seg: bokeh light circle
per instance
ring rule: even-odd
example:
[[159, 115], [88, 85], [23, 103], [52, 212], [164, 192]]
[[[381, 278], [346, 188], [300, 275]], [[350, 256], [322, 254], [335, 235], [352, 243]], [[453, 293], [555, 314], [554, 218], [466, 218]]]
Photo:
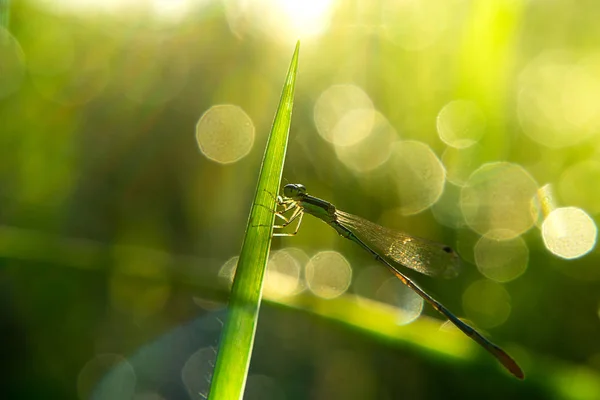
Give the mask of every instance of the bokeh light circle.
[[503, 286], [492, 281], [486, 280], [480, 280], [471, 284], [463, 294], [463, 307], [467, 316], [478, 325], [485, 328], [491, 328], [503, 324], [508, 318], [511, 312], [510, 296]]
[[564, 203], [583, 208], [592, 214], [600, 213], [600, 184], [595, 184], [600, 182], [600, 161], [592, 160], [587, 160], [571, 166], [561, 175], [558, 187], [560, 196]]
[[515, 279], [524, 273], [528, 264], [529, 254], [529, 250], [524, 240], [519, 236], [506, 240], [502, 240], [494, 239], [494, 237], [509, 237], [514, 235], [503, 233], [481, 237], [475, 246], [474, 250], [474, 254], [477, 267], [482, 274], [488, 278], [498, 282], [507, 282]]
[[597, 238], [597, 228], [595, 223], [589, 215], [579, 208], [573, 207], [566, 207], [553, 210], [544, 221], [542, 225], [542, 236], [546, 247], [549, 251], [558, 256], [565, 259], [572, 259], [580, 257], [588, 253], [594, 248]]
[[[191, 399], [207, 398], [206, 397], [210, 388], [210, 383], [214, 368], [214, 363], [216, 359], [216, 349], [211, 347], [203, 347], [191, 354], [186, 361], [181, 371], [181, 379], [186, 388]], [[199, 397], [200, 395], [204, 397]]]
[[235, 276], [235, 273], [237, 268], [237, 264], [239, 260], [239, 256], [233, 256], [224, 263], [219, 270], [218, 275], [219, 278], [224, 279], [229, 283], [232, 283]]
[[247, 155], [252, 148], [255, 138], [255, 129], [252, 121], [248, 115], [239, 107], [232, 105], [217, 105], [212, 107], [203, 114], [196, 126], [196, 139], [201, 152], [208, 158], [216, 162], [224, 164], [232, 163], [238, 161]]
[[393, 176], [400, 201], [400, 210], [402, 214], [409, 215], [418, 213], [428, 208], [436, 202], [443, 193], [445, 180], [445, 170], [440, 161], [430, 147], [423, 143], [415, 141], [401, 141], [396, 143], [392, 152], [389, 171]]
[[394, 277], [386, 280], [376, 292], [376, 299], [394, 306], [398, 309], [398, 315], [395, 322], [400, 325], [405, 325], [410, 323], [417, 319], [421, 314], [424, 306], [424, 300], [411, 289], [405, 285], [399, 280]]
[[460, 148], [448, 147], [444, 152], [441, 159], [446, 171], [446, 179], [453, 184], [459, 186], [464, 186], [467, 182], [470, 176], [481, 164], [481, 155], [483, 151], [482, 147], [478, 144], [476, 144], [467, 148]]
[[77, 380], [77, 391], [79, 399], [83, 400], [93, 398], [120, 399], [126, 399], [131, 398], [134, 394], [137, 378], [135, 371], [132, 366], [124, 357], [119, 354], [100, 354], [88, 361], [80, 371]]
[[423, 308], [423, 299], [399, 280], [395, 277], [391, 277], [388, 271], [380, 265], [374, 265], [370, 267], [363, 268], [355, 279], [352, 286], [354, 293], [358, 295], [357, 300], [369, 304], [370, 301], [374, 300], [393, 307], [394, 311], [397, 316], [396, 323], [400, 325], [404, 325], [410, 323], [415, 320], [421, 315]]
[[335, 149], [338, 159], [351, 170], [362, 173], [370, 171], [378, 167], [387, 161], [391, 155], [392, 145], [397, 139], [397, 135], [395, 130], [381, 113], [377, 112], [373, 113], [372, 131], [367, 137], [352, 145], [336, 145]]
[[444, 188], [443, 194], [435, 204], [431, 208], [432, 213], [437, 222], [445, 226], [455, 229], [457, 229], [465, 225], [465, 221], [460, 206], [460, 200], [461, 188], [448, 182]]
[[457, 148], [466, 148], [471, 146], [480, 140], [484, 133], [486, 124], [484, 114], [476, 103], [466, 100], [454, 100], [443, 107], [439, 113], [437, 119], [437, 129], [440, 139], [449, 146]]
[[563, 51], [550, 51], [544, 53], [532, 61], [520, 75], [520, 90], [517, 103], [519, 119], [524, 132], [533, 140], [545, 146], [557, 148], [578, 144], [598, 132], [600, 128], [600, 76], [597, 72], [600, 68], [600, 53], [578, 61], [576, 55]]
[[534, 220], [531, 210], [532, 201], [537, 191], [537, 183], [525, 169], [518, 165], [506, 162], [496, 162], [483, 165], [472, 174], [461, 192], [461, 207], [466, 222], [469, 227], [481, 235], [486, 235], [496, 239], [509, 239], [525, 232], [533, 226]]
[[306, 290], [307, 286], [306, 282], [304, 278], [305, 272], [305, 268], [311, 257], [308, 256], [305, 251], [299, 248], [293, 247], [286, 247], [278, 251], [278, 253], [281, 252], [285, 253], [293, 259], [299, 268], [299, 278], [296, 284], [295, 290], [290, 295], [296, 295]]
[[335, 145], [346, 146], [358, 143], [370, 134], [373, 127], [375, 116], [373, 104], [368, 95], [361, 89], [354, 85], [345, 84], [341, 85], [334, 85], [325, 90], [319, 97], [314, 106], [314, 119], [317, 130], [323, 139]]
[[300, 286], [301, 265], [287, 250], [279, 250], [271, 253], [267, 267], [263, 290], [264, 295], [273, 298], [279, 298], [293, 295], [297, 293]]
[[380, 265], [373, 265], [373, 266], [362, 268], [359, 273], [354, 279], [352, 287], [354, 293], [361, 298], [363, 297], [371, 299], [376, 299], [376, 294], [377, 292], [384, 282], [388, 280], [390, 276], [388, 271]]
[[322, 251], [312, 257], [306, 266], [306, 279], [308, 287], [316, 296], [327, 299], [331, 299], [339, 296], [347, 290], [351, 282], [352, 274], [352, 269], [349, 263], [340, 253], [333, 251]]

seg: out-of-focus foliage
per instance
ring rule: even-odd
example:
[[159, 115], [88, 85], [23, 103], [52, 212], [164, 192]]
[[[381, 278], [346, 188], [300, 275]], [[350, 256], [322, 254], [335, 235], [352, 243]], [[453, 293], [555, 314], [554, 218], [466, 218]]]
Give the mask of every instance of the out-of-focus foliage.
[[385, 270], [323, 223], [306, 216], [297, 237], [276, 239], [264, 292], [273, 302], [261, 312], [245, 398], [442, 398], [452, 392], [459, 398], [596, 398], [600, 397], [600, 254], [596, 244], [600, 197], [600, 6], [596, 1], [476, 0], [332, 1], [67, 1], [31, 0], [11, 3], [10, 26], [0, 32], [0, 251], [5, 378], [13, 398], [88, 398], [93, 392], [109, 398], [159, 399], [202, 398], [207, 389], [224, 311], [216, 311], [223, 304], [250, 210], [261, 158], [292, 48], [299, 36], [303, 42], [285, 179], [305, 184], [309, 192], [365, 219], [454, 246], [465, 261], [461, 276], [453, 280], [413, 277], [456, 314], [470, 321], [519, 360], [528, 378], [523, 382], [511, 380], [485, 352], [421, 314], [437, 315], [404, 292]]

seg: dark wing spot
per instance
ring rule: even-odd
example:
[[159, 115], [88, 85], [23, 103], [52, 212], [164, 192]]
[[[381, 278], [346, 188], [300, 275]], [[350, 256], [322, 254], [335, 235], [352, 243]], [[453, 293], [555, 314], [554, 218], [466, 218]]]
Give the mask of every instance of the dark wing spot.
[[448, 246], [445, 246], [441, 249], [445, 252], [449, 254], [452, 254], [453, 252], [452, 248]]

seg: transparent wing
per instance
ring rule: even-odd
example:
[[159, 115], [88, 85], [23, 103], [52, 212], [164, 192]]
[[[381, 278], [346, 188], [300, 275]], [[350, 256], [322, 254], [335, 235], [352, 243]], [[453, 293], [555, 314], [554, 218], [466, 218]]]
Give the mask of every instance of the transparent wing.
[[426, 275], [447, 278], [452, 278], [458, 275], [460, 268], [460, 258], [456, 252], [448, 246], [409, 235], [405, 233], [380, 226], [357, 216], [337, 210], [336, 215], [338, 222], [349, 229], [360, 239], [373, 249], [392, 262], [409, 268]]

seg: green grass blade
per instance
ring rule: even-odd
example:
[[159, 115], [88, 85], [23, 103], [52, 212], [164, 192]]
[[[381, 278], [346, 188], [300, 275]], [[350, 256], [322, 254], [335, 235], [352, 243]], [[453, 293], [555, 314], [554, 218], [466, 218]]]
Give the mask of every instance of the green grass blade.
[[287, 74], [278, 108], [274, 120], [264, 156], [257, 187], [236, 272], [230, 299], [228, 316], [223, 329], [209, 396], [210, 399], [242, 399], [254, 338], [260, 304], [264, 273], [267, 262], [273, 229], [275, 198], [280, 185], [289, 134], [298, 62], [299, 42], [298, 42]]

